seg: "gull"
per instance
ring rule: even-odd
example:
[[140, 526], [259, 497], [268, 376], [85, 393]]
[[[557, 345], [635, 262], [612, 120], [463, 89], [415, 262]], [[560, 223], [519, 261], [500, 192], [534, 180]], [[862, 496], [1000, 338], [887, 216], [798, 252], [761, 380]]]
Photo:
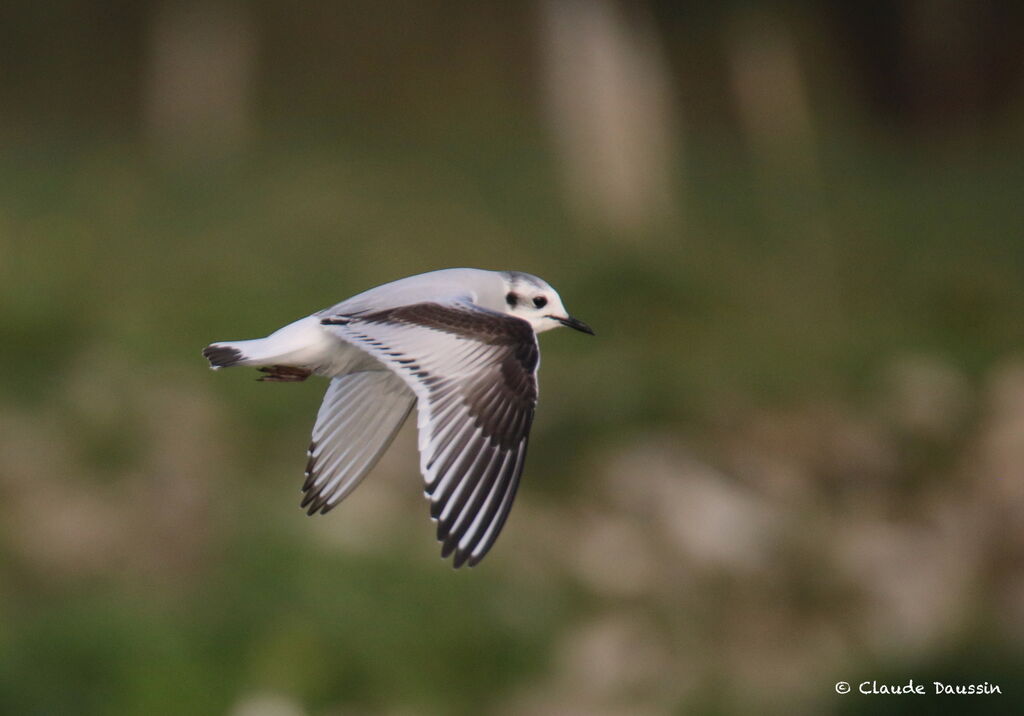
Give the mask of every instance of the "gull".
[[443, 559], [453, 555], [453, 567], [477, 565], [494, 544], [508, 516], [522, 474], [529, 433], [537, 403], [538, 333], [563, 325], [593, 335], [591, 327], [567, 313], [557, 292], [541, 278], [521, 272], [452, 268], [411, 276], [379, 286], [287, 325], [264, 338], [212, 343], [202, 351], [213, 369], [251, 365], [263, 372], [262, 381], [297, 382], [316, 374], [331, 379], [312, 432], [301, 505], [310, 515], [327, 513], [352, 492], [385, 452], [413, 407], [417, 406], [419, 464]]

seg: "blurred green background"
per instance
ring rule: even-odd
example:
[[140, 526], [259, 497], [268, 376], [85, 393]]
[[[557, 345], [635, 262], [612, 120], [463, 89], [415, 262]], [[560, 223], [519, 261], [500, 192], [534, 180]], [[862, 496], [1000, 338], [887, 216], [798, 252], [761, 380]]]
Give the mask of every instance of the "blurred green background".
[[[1010, 0], [792, 3], [545, 0], [515, 4], [399, 0], [305, 3], [48, 0], [0, 7], [0, 712], [7, 714], [719, 714], [1021, 712], [1024, 708], [1024, 30], [1023, 6]], [[560, 331], [542, 336], [541, 399], [522, 488], [503, 535], [481, 567], [456, 572], [440, 559], [420, 487], [412, 424], [361, 488], [328, 517], [307, 518], [298, 507], [307, 439], [325, 384], [255, 384], [253, 371], [209, 372], [199, 352], [210, 341], [254, 337], [381, 282], [450, 265], [523, 270], [547, 278], [597, 338]], [[1004, 693], [982, 697], [836, 696], [835, 681], [902, 684], [997, 683]]]

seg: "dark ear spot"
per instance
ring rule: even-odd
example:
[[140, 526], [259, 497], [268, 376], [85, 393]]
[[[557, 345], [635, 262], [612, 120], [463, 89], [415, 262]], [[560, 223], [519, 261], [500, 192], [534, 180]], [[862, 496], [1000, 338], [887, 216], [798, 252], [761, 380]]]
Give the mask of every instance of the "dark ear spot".
[[518, 295], [513, 292], [509, 292], [505, 298], [508, 305], [513, 307], [517, 305], [518, 299]]

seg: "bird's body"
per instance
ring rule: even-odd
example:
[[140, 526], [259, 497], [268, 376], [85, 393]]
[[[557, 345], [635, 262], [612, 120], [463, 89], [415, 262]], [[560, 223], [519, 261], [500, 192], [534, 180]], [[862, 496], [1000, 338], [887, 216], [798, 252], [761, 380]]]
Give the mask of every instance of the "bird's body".
[[590, 328], [567, 314], [557, 293], [542, 280], [529, 274], [468, 269], [447, 269], [405, 278], [365, 291], [334, 306], [294, 322], [261, 339], [214, 343], [203, 350], [212, 367], [253, 366], [264, 372], [263, 380], [287, 382], [318, 375], [332, 379], [314, 427], [302, 504], [311, 514], [329, 511], [354, 489], [385, 451], [413, 406], [417, 404], [421, 467], [444, 556], [454, 553], [454, 566], [479, 562], [498, 536], [516, 493], [537, 397], [536, 371], [540, 360], [535, 334], [563, 324], [592, 334]]

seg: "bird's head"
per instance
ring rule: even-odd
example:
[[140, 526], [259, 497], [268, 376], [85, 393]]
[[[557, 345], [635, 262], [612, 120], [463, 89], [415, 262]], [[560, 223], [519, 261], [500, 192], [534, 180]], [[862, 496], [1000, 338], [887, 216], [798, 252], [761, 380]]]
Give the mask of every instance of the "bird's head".
[[585, 323], [571, 316], [565, 308], [559, 295], [548, 283], [533, 275], [517, 272], [503, 272], [502, 276], [505, 282], [504, 303], [504, 313], [529, 321], [536, 334], [563, 325], [593, 335], [594, 331]]

